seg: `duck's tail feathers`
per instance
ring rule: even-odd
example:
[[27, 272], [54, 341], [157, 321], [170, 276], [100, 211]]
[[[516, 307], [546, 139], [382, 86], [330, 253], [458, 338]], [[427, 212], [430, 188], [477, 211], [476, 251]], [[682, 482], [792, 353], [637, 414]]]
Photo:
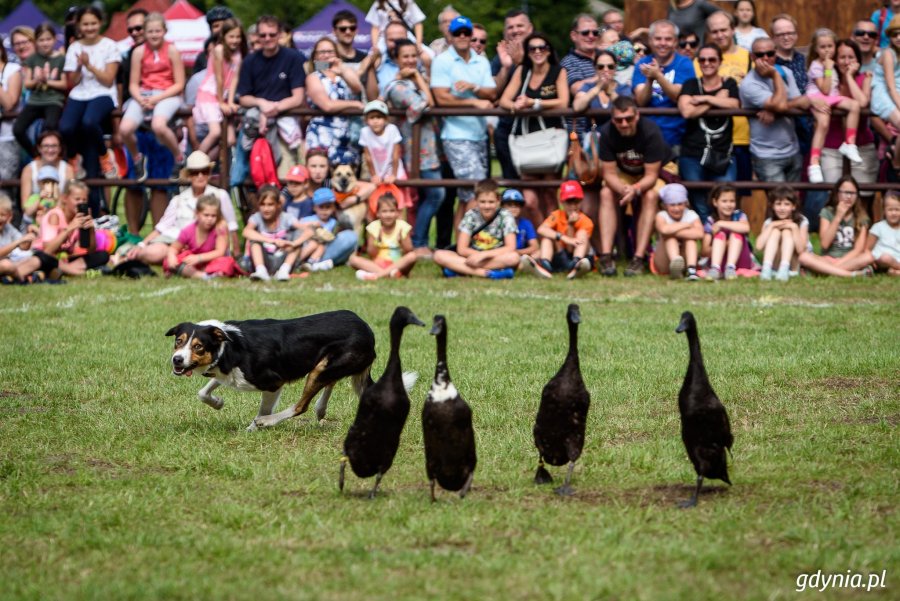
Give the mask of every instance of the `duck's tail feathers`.
[[402, 375], [403, 384], [408, 394], [412, 390], [418, 379], [418, 372], [404, 372]]

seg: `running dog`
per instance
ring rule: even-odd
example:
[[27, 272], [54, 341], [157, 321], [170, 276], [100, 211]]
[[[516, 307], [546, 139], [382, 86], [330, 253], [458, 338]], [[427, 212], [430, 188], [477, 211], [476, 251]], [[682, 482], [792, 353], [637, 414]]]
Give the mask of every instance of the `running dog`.
[[[243, 391], [261, 391], [262, 397], [258, 414], [248, 427], [248, 431], [272, 426], [305, 412], [313, 397], [322, 391], [314, 407], [317, 418], [323, 421], [334, 383], [349, 376], [358, 398], [371, 381], [370, 368], [376, 356], [374, 335], [369, 325], [353, 312], [343, 310], [317, 314], [289, 320], [207, 321], [196, 323], [184, 322], [170, 329], [165, 336], [175, 336], [175, 346], [171, 361], [174, 375], [190, 375], [195, 371], [213, 379], [198, 392], [199, 399], [216, 410], [223, 408], [224, 400], [212, 394], [220, 386], [228, 386]], [[296, 404], [278, 413], [273, 413], [285, 385], [307, 376], [300, 398]]]

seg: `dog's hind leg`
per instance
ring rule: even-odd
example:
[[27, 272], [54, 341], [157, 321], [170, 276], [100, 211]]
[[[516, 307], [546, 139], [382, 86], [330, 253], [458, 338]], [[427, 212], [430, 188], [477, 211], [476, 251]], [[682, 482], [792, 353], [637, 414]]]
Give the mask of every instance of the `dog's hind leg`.
[[327, 358], [321, 360], [307, 376], [301, 397], [295, 405], [275, 414], [257, 417], [254, 421], [255, 425], [259, 427], [271, 427], [283, 421], [304, 413], [312, 399], [321, 390], [333, 383], [324, 383], [318, 380], [318, 377], [327, 366], [328, 362]]
[[330, 384], [323, 389], [314, 407], [317, 418], [320, 423], [324, 422], [326, 412], [329, 399], [331, 395], [334, 385]]
[[[270, 415], [279, 401], [283, 388], [280, 388], [273, 392], [267, 391], [263, 391], [259, 410], [257, 418]], [[247, 428], [247, 432], [251, 432], [257, 430], [256, 417]]]
[[223, 398], [213, 395], [211, 393], [221, 385], [217, 380], [211, 379], [198, 393], [198, 398], [204, 403], [217, 410], [220, 410], [224, 404]]

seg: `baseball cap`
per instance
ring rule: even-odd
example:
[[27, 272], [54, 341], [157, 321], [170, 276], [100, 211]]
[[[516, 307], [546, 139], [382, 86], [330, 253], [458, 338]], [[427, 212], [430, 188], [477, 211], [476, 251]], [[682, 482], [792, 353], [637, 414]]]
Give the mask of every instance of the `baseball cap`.
[[688, 202], [688, 191], [681, 183], [672, 183], [664, 186], [660, 189], [659, 196], [664, 205], [670, 205], [684, 203]]
[[309, 178], [309, 173], [306, 167], [302, 165], [296, 165], [292, 167], [284, 179], [287, 181], [295, 182], [299, 182], [301, 183], [307, 181]]
[[40, 183], [40, 181], [52, 180], [58, 183], [59, 179], [58, 170], [50, 165], [43, 165], [39, 170], [37, 179]]
[[454, 34], [459, 31], [465, 29], [472, 33], [473, 29], [471, 20], [469, 18], [460, 15], [453, 19], [450, 24], [448, 29], [450, 34]]
[[559, 197], [560, 201], [566, 201], [572, 199], [583, 199], [584, 193], [581, 185], [576, 180], [566, 180], [560, 187]]
[[332, 190], [327, 188], [320, 188], [313, 193], [313, 205], [318, 206], [331, 203], [336, 203], [336, 198]]
[[389, 115], [389, 111], [387, 106], [385, 102], [381, 100], [376, 99], [368, 102], [365, 106], [363, 113], [365, 115], [371, 112], [377, 112], [381, 113], [385, 115]]
[[512, 188], [507, 188], [502, 194], [501, 198], [501, 202], [512, 202], [524, 204], [525, 200], [522, 194], [519, 190]]

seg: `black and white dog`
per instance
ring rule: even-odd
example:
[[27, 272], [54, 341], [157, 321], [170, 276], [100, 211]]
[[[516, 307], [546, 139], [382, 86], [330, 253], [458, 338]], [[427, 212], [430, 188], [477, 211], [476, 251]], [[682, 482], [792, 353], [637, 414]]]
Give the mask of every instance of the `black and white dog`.
[[[171, 360], [174, 375], [191, 375], [194, 370], [213, 379], [198, 392], [199, 399], [215, 409], [221, 409], [225, 401], [211, 393], [220, 386], [229, 386], [242, 391], [261, 391], [262, 395], [259, 412], [246, 430], [253, 431], [260, 427], [268, 427], [305, 412], [313, 397], [321, 391], [321, 395], [314, 406], [317, 419], [323, 420], [334, 383], [349, 376], [358, 398], [371, 380], [370, 370], [375, 357], [375, 337], [369, 325], [353, 312], [344, 310], [317, 314], [289, 320], [208, 321], [177, 324], [165, 334], [175, 337], [175, 348]], [[306, 380], [300, 399], [296, 404], [278, 413], [273, 414], [284, 386], [306, 376]]]

